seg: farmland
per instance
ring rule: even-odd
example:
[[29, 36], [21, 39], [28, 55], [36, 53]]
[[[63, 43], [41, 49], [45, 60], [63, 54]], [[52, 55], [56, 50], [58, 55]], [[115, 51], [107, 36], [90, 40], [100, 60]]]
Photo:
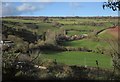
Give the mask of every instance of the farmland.
[[[64, 64], [70, 66], [79, 66], [98, 67], [102, 69], [114, 70], [113, 69], [113, 64], [111, 54], [112, 53], [111, 46], [108, 42], [113, 41], [113, 36], [110, 30], [110, 27], [113, 27], [117, 25], [117, 17], [3, 17], [2, 20], [2, 27], [3, 25], [2, 32], [2, 37], [4, 41], [9, 40], [7, 41], [12, 41], [15, 45], [10, 47], [4, 45], [3, 50], [4, 53], [14, 53], [18, 54], [19, 53], [23, 54], [27, 54], [31, 57], [35, 57], [36, 53], [40, 55], [41, 56], [36, 59], [41, 62], [41, 59], [53, 61]], [[95, 64], [97, 60], [98, 64]], [[116, 37], [118, 36], [116, 32]], [[109, 32], [105, 32], [108, 30]]]
[[43, 57], [50, 59], [54, 59], [52, 60], [56, 59], [58, 62], [63, 63], [70, 65], [76, 65], [81, 66], [79, 65], [84, 66], [90, 66], [97, 67], [96, 63], [95, 62], [97, 59], [99, 62], [99, 64], [101, 68], [106, 68], [111, 69], [112, 68], [112, 64], [111, 57], [109, 56], [104, 55], [100, 54], [95, 55], [97, 54], [95, 53], [81, 52], [76, 51], [78, 52], [73, 51], [69, 52], [58, 52], [54, 53], [53, 51], [53, 53], [49, 51], [50, 52], [46, 52], [48, 53], [42, 55], [46, 55]]

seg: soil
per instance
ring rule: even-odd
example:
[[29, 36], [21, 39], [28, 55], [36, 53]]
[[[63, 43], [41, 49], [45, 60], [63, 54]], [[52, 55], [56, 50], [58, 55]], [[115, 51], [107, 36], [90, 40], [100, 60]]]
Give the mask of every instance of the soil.
[[107, 33], [110, 33], [113, 37], [118, 38], [120, 36], [118, 36], [120, 33], [120, 26], [116, 26], [112, 27], [108, 29], [107, 28]]

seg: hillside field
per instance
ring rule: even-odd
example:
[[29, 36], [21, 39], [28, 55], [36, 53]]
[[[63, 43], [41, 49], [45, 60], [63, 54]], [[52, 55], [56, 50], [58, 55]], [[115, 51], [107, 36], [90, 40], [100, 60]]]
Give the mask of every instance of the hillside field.
[[[49, 59], [54, 61], [56, 59], [57, 62], [63, 63], [69, 65], [87, 66], [96, 67], [96, 59], [99, 63], [99, 67], [102, 68], [112, 69], [113, 68], [112, 63], [112, 59], [110, 53], [111, 49], [109, 43], [107, 42], [107, 38], [110, 39], [108, 38], [112, 39], [113, 36], [104, 30], [103, 29], [106, 29], [115, 25], [116, 24], [117, 24], [116, 18], [112, 17], [91, 17], [93, 18], [86, 17], [80, 18], [74, 17], [76, 18], [66, 17], [62, 18], [58, 17], [47, 17], [49, 18], [44, 17], [36, 17], [31, 18], [27, 17], [20, 18], [22, 17], [5, 17], [2, 19], [3, 23], [3, 40], [9, 40], [14, 42], [15, 44], [15, 46], [9, 50], [7, 51], [9, 52], [13, 51], [14, 52], [19, 52], [20, 50], [25, 53], [30, 49], [36, 49], [42, 53], [39, 54], [43, 54], [40, 56], [47, 60]], [[50, 52], [49, 48], [45, 48], [45, 51], [40, 49], [37, 49], [41, 46], [45, 46], [47, 45], [55, 45], [63, 47], [65, 49], [73, 49], [72, 51], [66, 50], [62, 51], [56, 50], [51, 50]], [[56, 36], [59, 39], [60, 40], [56, 40]], [[57, 42], [58, 41], [61, 43], [59, 45]], [[103, 31], [99, 33], [100, 30], [103, 30]], [[79, 48], [83, 49], [81, 50], [77, 49]], [[86, 50], [91, 50], [93, 51], [88, 51]], [[87, 36], [82, 36], [85, 35]], [[60, 37], [57, 36], [62, 36]], [[68, 37], [67, 39], [65, 38]]]

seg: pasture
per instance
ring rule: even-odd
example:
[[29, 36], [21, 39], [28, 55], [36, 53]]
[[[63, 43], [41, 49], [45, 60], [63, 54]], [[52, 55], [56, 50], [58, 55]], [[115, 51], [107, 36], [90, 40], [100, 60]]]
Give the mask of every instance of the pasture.
[[50, 59], [54, 61], [56, 59], [57, 62], [62, 63], [69, 65], [73, 65], [84, 66], [88, 66], [97, 67], [96, 63], [96, 59], [99, 63], [99, 67], [102, 68], [112, 69], [112, 61], [110, 56], [105, 55], [96, 53], [88, 52], [81, 52], [77, 51], [65, 52], [54, 52], [48, 51], [43, 54], [41, 56], [44, 58]]
[[[105, 68], [112, 69], [112, 59], [110, 55], [111, 54], [105, 54], [111, 51], [110, 49], [110, 45], [105, 41], [109, 38], [112, 38], [112, 36], [105, 30], [101, 32], [96, 36], [96, 33], [106, 28], [111, 27], [115, 24], [117, 23], [116, 19], [108, 17], [108, 18], [101, 17], [99, 18], [95, 17], [91, 18], [87, 17], [83, 18], [75, 18], [67, 17], [63, 19], [64, 18], [56, 17], [48, 17], [46, 22], [45, 20], [44, 22], [45, 17], [39, 17], [34, 18], [34, 17], [30, 19], [29, 17], [24, 18], [15, 18], [17, 17], [12, 18], [8, 17], [9, 18], [4, 18], [2, 19], [4, 23], [3, 24], [3, 30], [5, 30], [5, 32], [4, 31], [3, 35], [9, 35], [6, 37], [2, 37], [8, 40], [12, 40], [17, 45], [15, 46], [20, 45], [23, 47], [18, 47], [21, 48], [25, 47], [23, 46], [28, 46], [28, 44], [32, 45], [33, 48], [38, 47], [42, 45], [49, 44], [52, 42], [56, 42], [56, 36], [59, 36], [56, 34], [60, 34], [64, 36], [75, 36], [73, 35], [79, 36], [87, 33], [88, 37], [82, 39], [69, 41], [65, 41], [61, 42], [61, 45], [57, 44], [56, 45], [64, 47], [83, 48], [92, 50], [92, 52], [73, 51], [60, 51], [62, 52], [54, 51], [49, 51], [49, 49], [44, 52], [43, 50], [42, 52], [42, 57], [46, 59], [50, 59], [52, 60], [56, 59], [57, 62], [62, 63], [69, 65], [73, 65], [86, 66], [96, 67], [96, 62], [94, 61], [98, 60], [100, 69], [101, 68]], [[16, 31], [15, 35], [14, 33], [13, 35], [9, 32], [6, 32], [7, 29], [11, 29]], [[23, 30], [21, 31], [23, 35], [20, 38], [17, 34], [18, 31], [19, 33], [19, 30]], [[32, 40], [32, 39], [30, 36], [31, 33], [31, 36], [35, 38], [39, 36], [42, 36], [42, 39], [41, 37], [36, 39], [37, 40]], [[27, 37], [28, 40], [24, 40], [25, 36], [29, 36], [29, 37]], [[44, 34], [45, 32], [49, 34], [46, 35]], [[31, 40], [33, 41], [32, 42], [32, 43], [28, 41]], [[29, 35], [26, 35], [25, 32], [29, 34]], [[14, 49], [18, 49], [18, 48], [14, 48]], [[28, 49], [24, 49], [24, 51], [26, 50]], [[12, 37], [10, 37], [9, 36], [11, 36], [12, 35]], [[43, 39], [44, 37], [44, 41]]]
[[64, 41], [63, 46], [67, 46], [76, 47], [84, 47], [89, 49], [96, 50], [98, 48], [103, 48], [101, 47], [108, 48], [110, 47], [108, 43], [104, 41], [96, 41], [92, 39], [83, 39], [81, 40], [73, 41], [65, 42]]

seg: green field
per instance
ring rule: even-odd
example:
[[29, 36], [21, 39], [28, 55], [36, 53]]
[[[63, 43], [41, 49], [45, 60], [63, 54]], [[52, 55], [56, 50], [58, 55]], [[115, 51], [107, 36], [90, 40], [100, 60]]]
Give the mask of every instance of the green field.
[[[48, 22], [43, 21], [42, 18], [33, 18], [25, 20], [26, 19], [19, 18], [21, 19], [15, 18], [4, 18], [1, 20], [6, 21], [8, 22], [3, 24], [7, 27], [16, 29], [16, 31], [19, 29], [23, 29], [28, 30], [25, 32], [30, 31], [31, 34], [35, 34], [35, 31], [37, 35], [43, 35], [44, 32], [46, 32], [50, 31], [50, 33], [48, 33], [48, 36], [46, 35], [48, 39], [46, 40], [50, 42], [55, 42], [51, 40], [53, 39], [55, 40], [56, 35], [54, 34], [65, 34], [63, 33], [67, 31], [67, 34], [64, 35], [72, 36], [77, 35], [88, 34], [88, 37], [83, 39], [70, 41], [66, 41], [62, 42], [60, 46], [65, 47], [80, 48], [84, 48], [95, 51], [95, 52], [89, 52], [71, 51], [61, 52], [55, 51], [51, 51], [47, 50], [44, 52], [43, 50], [42, 57], [45, 57], [43, 58], [47, 59], [57, 60], [57, 62], [64, 63], [68, 65], [73, 65], [86, 66], [84, 65], [96, 67], [96, 62], [94, 61], [98, 60], [99, 64], [99, 67], [103, 68], [107, 68], [111, 69], [112, 67], [112, 61], [109, 53], [107, 54], [105, 54], [110, 51], [110, 46], [109, 43], [107, 43], [105, 39], [112, 38], [110, 35], [105, 32], [104, 31], [99, 34], [96, 36], [95, 37], [96, 32], [97, 32], [103, 29], [113, 26], [114, 25], [112, 24], [117, 22], [116, 19], [111, 18], [102, 18], [102, 17], [98, 19], [96, 18], [63, 18], [65, 19], [57, 18], [48, 18]], [[16, 36], [15, 34], [11, 36], [8, 31], [8, 34], [10, 37], [6, 38], [8, 39], [12, 39], [10, 40], [15, 41], [16, 45], [21, 45], [22, 47], [27, 46], [27, 40], [26, 42], [26, 46], [25, 44], [21, 44], [24, 42], [23, 37]], [[38, 41], [34, 42], [32, 46], [35, 47], [35, 45], [40, 46], [38, 45], [44, 43], [44, 41], [40, 39], [39, 38], [39, 43]], [[106, 52], [103, 54], [100, 52], [96, 52], [98, 49], [98, 48]], [[61, 26], [54, 26], [54, 23], [58, 22]], [[33, 24], [33, 27], [30, 25], [25, 24], [28, 23]], [[37, 28], [34, 28], [34, 26], [37, 26]], [[24, 31], [23, 34], [24, 36]], [[52, 35], [54, 36], [49, 36]], [[104, 50], [107, 49], [106, 51]], [[4, 33], [6, 33], [5, 31]], [[108, 49], [109, 51], [107, 51]]]
[[92, 26], [88, 25], [90, 26], [86, 25], [66, 25], [61, 28], [63, 28], [69, 30], [69, 29], [82, 30], [100, 30], [104, 28], [106, 27], [104, 27], [100, 26], [102, 27], [98, 26]]
[[79, 48], [77, 47], [84, 47], [89, 49], [96, 50], [98, 48], [103, 48], [101, 47], [105, 48], [109, 48], [109, 44], [107, 42], [103, 41], [95, 41], [91, 39], [83, 39], [81, 40], [73, 41], [65, 42], [64, 41], [63, 46], [75, 47]]
[[72, 30], [74, 31], [68, 31], [68, 34], [67, 35], [71, 36], [76, 35], [87, 34], [89, 32], [82, 32], [76, 31]]
[[47, 58], [48, 59], [55, 60], [56, 58], [57, 62], [64, 63], [68, 65], [77, 65], [81, 66], [79, 65], [86, 66], [84, 65], [96, 67], [96, 61], [97, 59], [99, 63], [99, 67], [104, 68], [110, 68], [108, 69], [112, 68], [112, 64], [111, 57], [109, 56], [104, 55], [96, 53], [91, 53], [93, 52], [89, 53], [91, 52], [82, 52], [76, 51], [78, 52], [73, 51], [69, 52], [54, 52], [48, 51], [50, 52], [47, 52], [41, 55], [43, 57]]
[[113, 36], [105, 31], [104, 31], [100, 33], [99, 32], [98, 37], [99, 37], [103, 39], [112, 39], [113, 37]]

